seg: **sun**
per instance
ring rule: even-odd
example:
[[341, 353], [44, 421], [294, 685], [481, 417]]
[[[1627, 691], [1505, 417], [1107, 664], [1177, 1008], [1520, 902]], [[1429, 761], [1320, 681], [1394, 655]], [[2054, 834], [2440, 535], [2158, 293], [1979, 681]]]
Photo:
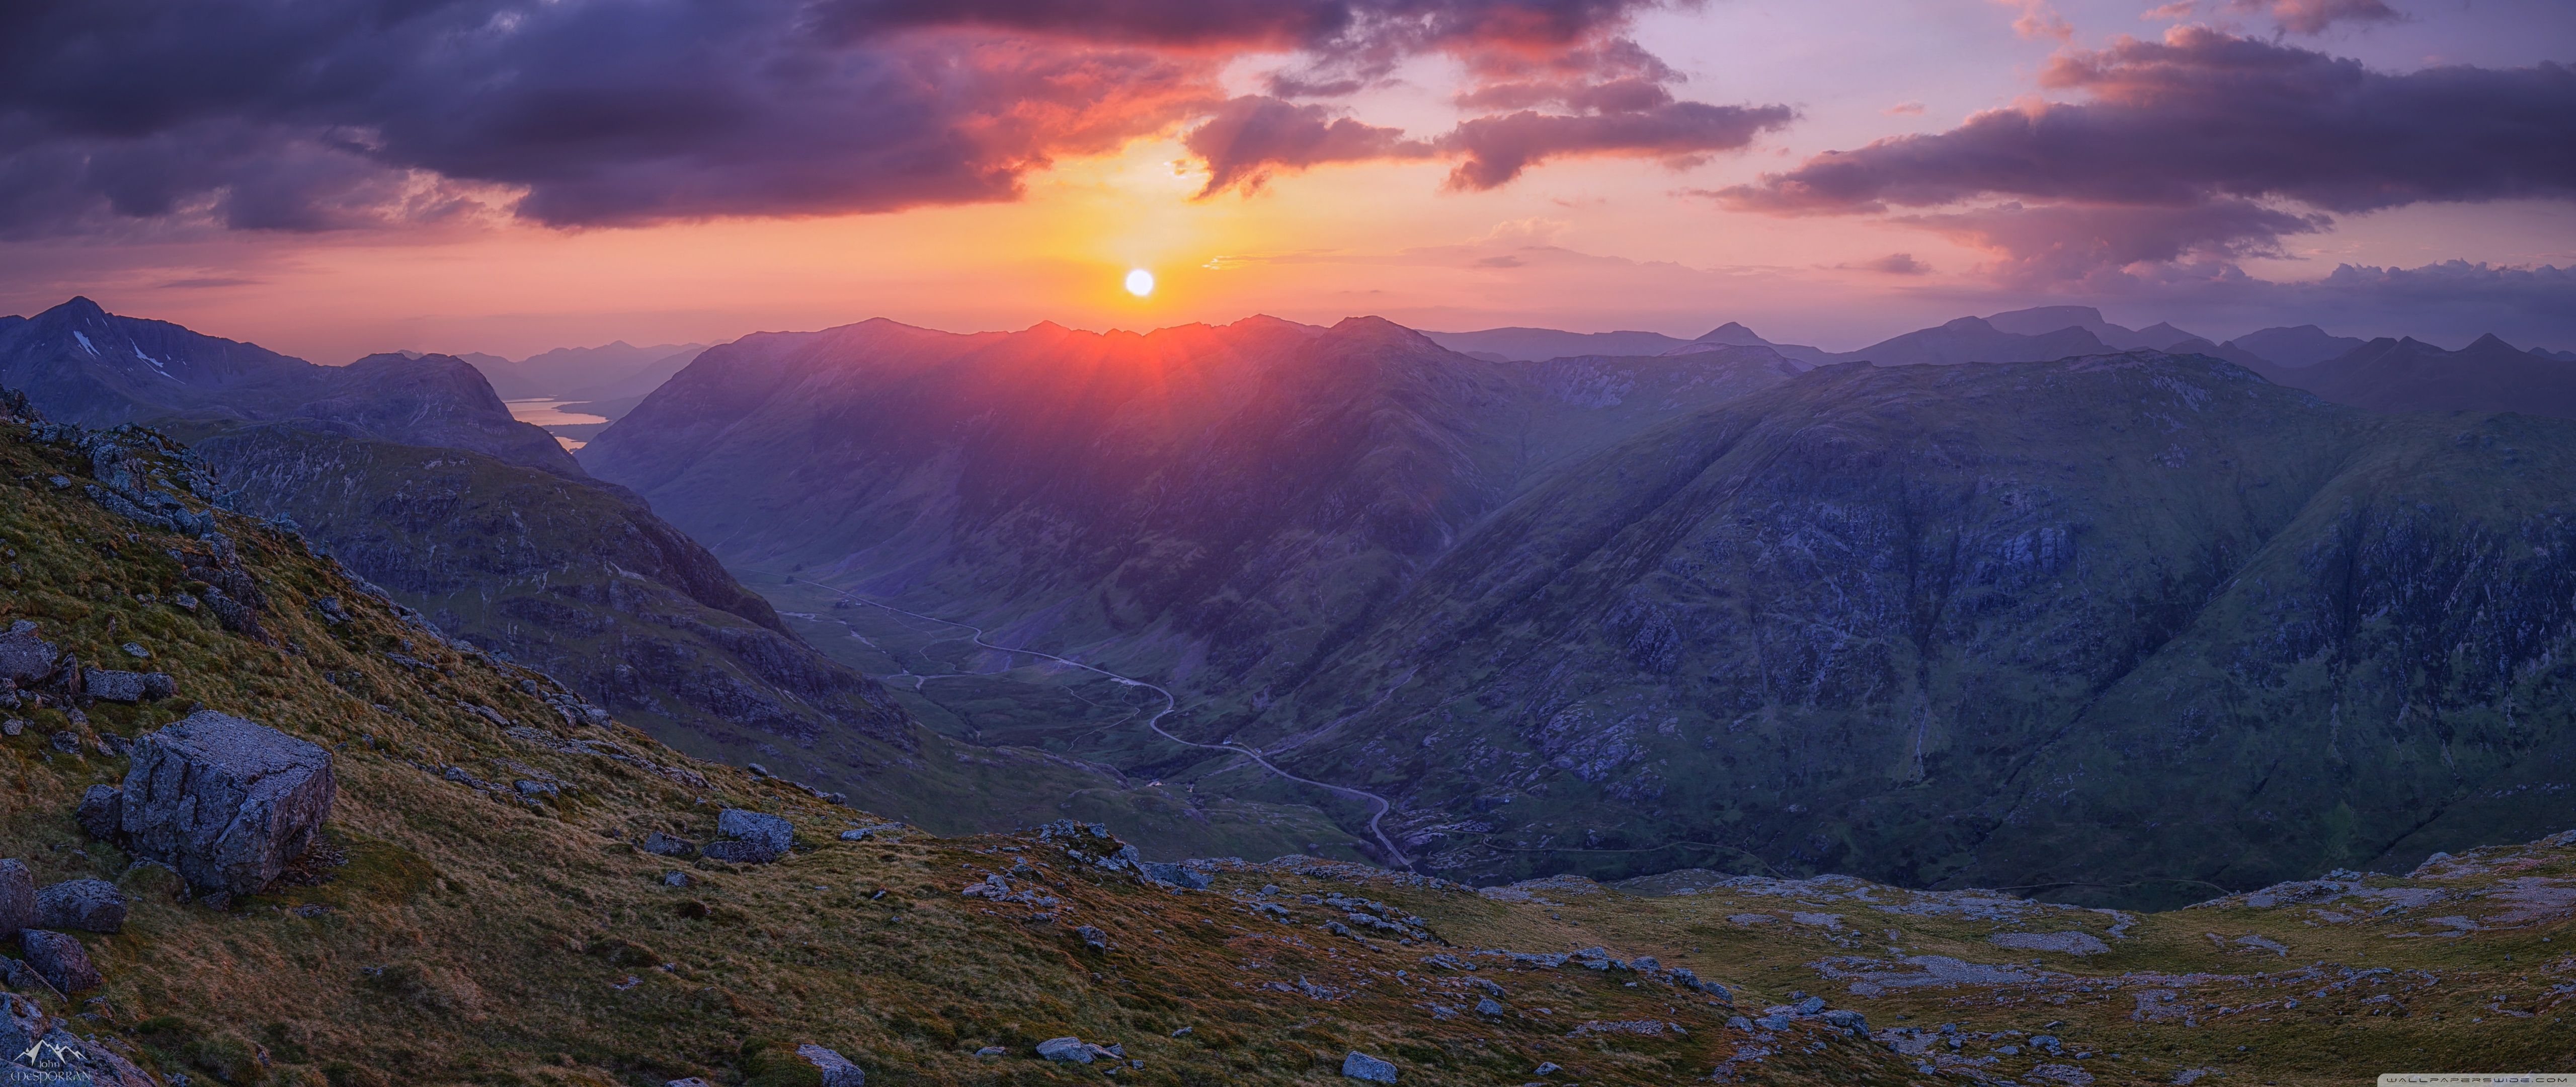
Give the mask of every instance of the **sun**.
[[1124, 281], [1125, 289], [1131, 294], [1140, 298], [1150, 296], [1155, 288], [1155, 277], [1151, 272], [1141, 268], [1127, 271]]

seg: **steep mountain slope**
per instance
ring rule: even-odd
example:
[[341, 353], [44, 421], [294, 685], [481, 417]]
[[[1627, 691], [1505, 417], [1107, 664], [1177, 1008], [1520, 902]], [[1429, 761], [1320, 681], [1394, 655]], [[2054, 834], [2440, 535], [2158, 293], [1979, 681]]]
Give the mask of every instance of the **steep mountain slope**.
[[[321, 367], [167, 324], [106, 315], [78, 299], [0, 335], [0, 371], [34, 380], [33, 403], [72, 422], [115, 423], [152, 418], [207, 452], [206, 465], [242, 510], [303, 525], [315, 541], [459, 638], [545, 667], [636, 724], [704, 756], [786, 764], [790, 748], [806, 777], [846, 791], [892, 776], [909, 809], [930, 816], [974, 811], [955, 781], [914, 782], [888, 771], [919, 757], [919, 732], [882, 689], [789, 633], [766, 601], [744, 590], [707, 552], [659, 519], [633, 494], [588, 479], [545, 432], [515, 421], [474, 369], [441, 356], [376, 355], [345, 368]], [[1068, 792], [1116, 786], [1098, 775], [1065, 768], [1042, 775]]]
[[2576, 419], [2576, 365], [2516, 349], [2491, 334], [2454, 353], [2411, 339], [2376, 339], [2330, 360], [2299, 368], [2277, 367], [2261, 371], [2275, 382], [2306, 389], [2335, 402], [2382, 411], [2509, 411]]
[[1819, 370], [1600, 455], [1517, 500], [1436, 564], [1384, 619], [1288, 696], [1207, 716], [1203, 726], [1397, 798], [1405, 831], [1439, 869], [1495, 879], [1533, 870], [1634, 871], [1691, 860], [1837, 869], [1913, 885], [2050, 885], [2079, 898], [2169, 902], [2185, 882], [2247, 887], [2324, 866], [2381, 862], [2530, 833], [2552, 813], [2501, 799], [2523, 788], [2563, 789], [2576, 746], [2569, 651], [2576, 650], [2576, 512], [2561, 481], [2576, 467], [2576, 425], [2522, 417], [2376, 416], [2329, 406], [2220, 362], [2140, 354], [2027, 365]]
[[0, 332], [0, 386], [21, 390], [56, 419], [95, 426], [151, 421], [205, 430], [243, 422], [292, 421], [392, 442], [462, 448], [562, 475], [582, 475], [570, 456], [539, 428], [516, 422], [477, 371], [453, 356], [378, 354], [344, 367], [322, 367], [244, 343], [205, 336], [174, 324], [106, 314], [86, 298], [75, 298]]
[[[10, 995], [0, 1034], [49, 1034], [119, 1087], [211, 1082], [379, 1087], [401, 1082], [651, 1087], [683, 1076], [765, 1087], [819, 1082], [824, 1049], [878, 1084], [1135, 1082], [1179, 1085], [1343, 1082], [1338, 1073], [1382, 1060], [1402, 1084], [1729, 1082], [1892, 1085], [1955, 1078], [2128, 1085], [2202, 1078], [2324, 1087], [2375, 1068], [2575, 1070], [2562, 1037], [2576, 962], [2555, 951], [2576, 882], [2572, 836], [2442, 859], [2402, 878], [2341, 871], [2172, 914], [2099, 913], [1986, 892], [1912, 893], [1836, 876], [1798, 882], [1686, 872], [1612, 888], [1568, 878], [1488, 890], [1305, 857], [1146, 868], [1079, 823], [984, 838], [936, 839], [820, 800], [778, 781], [687, 758], [620, 724], [599, 724], [551, 677], [441, 639], [271, 526], [209, 508], [181, 485], [195, 470], [148, 439], [27, 426], [0, 401], [0, 536], [8, 551], [0, 619], [51, 650], [85, 661], [132, 659], [119, 644], [146, 646], [178, 697], [134, 704], [72, 694], [49, 678], [16, 690], [0, 758], [13, 767], [0, 852], [23, 859], [37, 881], [111, 880], [126, 909], [116, 932], [73, 935], [103, 981], [67, 997], [30, 983]], [[89, 787], [124, 780], [136, 742], [185, 713], [184, 701], [236, 715], [327, 748], [338, 789], [316, 851], [254, 895], [192, 894], [173, 873], [85, 832], [74, 814]], [[176, 604], [210, 564], [259, 586], [265, 641]], [[652, 854], [722, 837], [786, 830], [790, 849], [770, 863]], [[1039, 1047], [1060, 1037], [1088, 1062], [1044, 1059]], [[211, 533], [170, 532], [176, 512]], [[139, 521], [93, 493], [151, 511]]]
[[1675, 358], [1569, 358], [1541, 364], [1494, 364], [1458, 356], [1383, 320], [1352, 319], [1328, 331], [1257, 318], [1230, 326], [1099, 336], [1046, 327], [1003, 337], [960, 337], [878, 322], [802, 337], [760, 337], [712, 350], [581, 452], [591, 470], [632, 487], [732, 563], [793, 572], [955, 618], [997, 617], [1001, 638], [1086, 646], [1108, 663], [1173, 673], [1198, 688], [1252, 691], [1293, 681], [1405, 585], [1419, 567], [1544, 468], [1679, 413], [1781, 380], [1795, 369], [1766, 348], [1728, 348]]

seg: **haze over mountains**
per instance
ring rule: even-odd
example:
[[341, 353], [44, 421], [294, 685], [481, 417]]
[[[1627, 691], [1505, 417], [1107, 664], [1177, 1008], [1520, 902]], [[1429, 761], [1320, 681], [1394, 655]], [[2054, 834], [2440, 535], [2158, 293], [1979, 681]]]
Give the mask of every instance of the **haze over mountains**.
[[[1526, 329], [1428, 335], [1368, 317], [1322, 327], [1268, 318], [1140, 333], [944, 333], [883, 320], [696, 348], [550, 352], [553, 377], [620, 369], [633, 387], [675, 367], [572, 462], [456, 357], [386, 355], [331, 369], [74, 302], [0, 327], [0, 381], [73, 421], [154, 422], [193, 441], [245, 509], [284, 517], [449, 630], [542, 666], [691, 751], [776, 764], [957, 826], [1007, 824], [1079, 803], [1167, 850], [1326, 848], [1359, 839], [1379, 858], [1485, 882], [1568, 870], [1618, 876], [1690, 866], [1848, 872], [1913, 884], [2052, 885], [2062, 896], [2139, 903], [2550, 830], [2499, 794], [2554, 785], [2570, 752], [2564, 470], [2576, 456], [2576, 415], [2567, 362], [2488, 338], [2454, 353], [2410, 340], [2347, 341], [2306, 325], [2215, 343], [2164, 324], [2128, 330], [2081, 306], [1967, 317], [1844, 354], [1771, 342], [1732, 322], [1698, 339]], [[982, 647], [952, 663], [918, 656], [966, 636], [923, 618], [854, 634], [909, 683], [970, 683], [924, 731], [885, 690], [815, 651], [715, 559], [771, 592], [848, 596], [974, 627], [973, 645], [1036, 649], [1132, 679], [1008, 710], [1003, 686], [1044, 679], [1041, 659]]]

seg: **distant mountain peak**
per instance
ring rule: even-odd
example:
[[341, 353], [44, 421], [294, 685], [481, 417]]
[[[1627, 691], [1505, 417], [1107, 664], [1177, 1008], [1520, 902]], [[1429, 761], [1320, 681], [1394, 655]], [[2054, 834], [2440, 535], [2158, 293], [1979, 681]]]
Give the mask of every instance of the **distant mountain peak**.
[[2482, 335], [2463, 350], [2493, 350], [2500, 349], [2510, 351], [2520, 351], [2496, 334], [2490, 332]]
[[1714, 342], [1745, 345], [1760, 345], [1768, 343], [1751, 329], [1739, 322], [1730, 321], [1696, 338], [1694, 342]]
[[45, 312], [38, 317], [54, 316], [69, 320], [76, 320], [86, 318], [104, 318], [109, 316], [105, 310], [92, 300], [85, 296], [76, 295]]

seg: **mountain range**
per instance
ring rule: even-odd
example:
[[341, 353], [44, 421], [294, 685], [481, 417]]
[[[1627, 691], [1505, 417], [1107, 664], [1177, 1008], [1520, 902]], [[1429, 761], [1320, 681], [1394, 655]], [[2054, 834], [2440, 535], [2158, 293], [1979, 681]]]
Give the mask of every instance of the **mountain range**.
[[[961, 830], [1081, 807], [1168, 851], [1228, 844], [1345, 849], [1485, 883], [1571, 870], [1615, 878], [1690, 864], [1846, 871], [1911, 884], [1999, 883], [2131, 903], [2537, 831], [2461, 784], [2468, 771], [2543, 788], [2565, 734], [2551, 686], [2568, 619], [2553, 608], [2555, 498], [2543, 469], [2568, 452], [2561, 424], [2519, 416], [2415, 416], [2388, 412], [2564, 411], [2566, 363], [2489, 338], [2456, 353], [2401, 339], [2346, 345], [2310, 326], [2214, 344], [2168, 325], [2128, 330], [2081, 306], [2012, 311], [1909, 333], [1847, 357], [1766, 341], [1738, 324], [1672, 344], [1500, 329], [1473, 356], [1375, 318], [1319, 327], [1268, 318], [1155, 331], [950, 334], [879, 320], [816, 333], [760, 334], [698, 353], [573, 460], [508, 410], [464, 360], [390, 355], [325, 368], [74, 302], [0, 327], [0, 379], [74, 422], [155, 422], [196, 445], [242, 509], [284, 519], [451, 632], [544, 668], [684, 749], [733, 762], [763, 761]], [[2389, 681], [2426, 644], [2478, 647], [2456, 670]], [[2496, 602], [2467, 619], [2402, 603], [2475, 592]], [[1512, 344], [1654, 350], [1509, 359]], [[2061, 783], [2044, 836], [2032, 831], [2035, 782]], [[2099, 846], [2140, 826], [2177, 828], [2124, 855]], [[899, 695], [853, 669], [899, 676]]]
[[1769, 346], [1518, 362], [1469, 357], [1387, 322], [1355, 318], [1327, 330], [1269, 319], [1106, 336], [1055, 328], [962, 337], [878, 321], [812, 334], [758, 336], [710, 350], [581, 453], [590, 471], [633, 487], [738, 569], [786, 575], [979, 628], [978, 643], [1045, 651], [1170, 687], [1176, 708], [1152, 729], [1065, 725], [1051, 743], [1158, 777], [1284, 801], [1323, 779], [1384, 806], [1345, 814], [1372, 827], [1379, 856], [1482, 882], [1569, 870], [1614, 877], [1688, 864], [1844, 871], [1918, 885], [2045, 885], [2078, 900], [2165, 902], [2205, 884], [2248, 886], [2330, 864], [2385, 863], [2543, 828], [2541, 814], [2492, 798], [2553, 784], [2570, 753], [2564, 471], [2576, 457], [2576, 425], [2522, 416], [2386, 416], [2328, 403], [2215, 357], [2107, 349], [2096, 330], [2026, 313], [1966, 320], [1889, 342], [1953, 364], [2000, 348], [2094, 353], [1998, 365], [1802, 365]]

